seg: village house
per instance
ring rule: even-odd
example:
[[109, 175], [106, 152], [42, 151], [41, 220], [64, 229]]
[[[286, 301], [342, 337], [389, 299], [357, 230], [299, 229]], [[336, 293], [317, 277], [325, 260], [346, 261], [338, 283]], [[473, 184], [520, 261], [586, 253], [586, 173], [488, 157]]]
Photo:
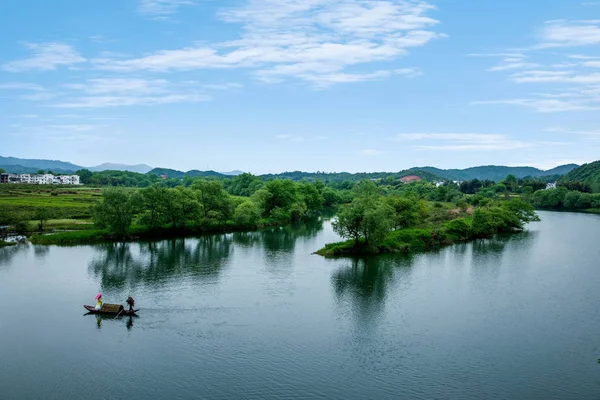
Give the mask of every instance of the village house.
[[19, 174], [2, 173], [0, 176], [0, 183], [11, 183], [34, 184], [51, 184], [74, 185], [80, 185], [80, 177], [77, 175], [60, 175], [56, 176], [52, 174]]
[[422, 180], [422, 178], [418, 176], [414, 175], [410, 175], [400, 178], [400, 181], [403, 183], [410, 183], [420, 181]]

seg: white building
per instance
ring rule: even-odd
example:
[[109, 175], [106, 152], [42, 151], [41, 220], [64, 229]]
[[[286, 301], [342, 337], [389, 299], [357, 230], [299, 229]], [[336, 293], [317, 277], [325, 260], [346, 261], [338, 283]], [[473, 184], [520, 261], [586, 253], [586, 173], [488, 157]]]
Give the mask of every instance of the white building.
[[557, 185], [556, 181], [551, 183], [547, 183], [546, 189], [556, 189]]
[[80, 177], [77, 175], [62, 175], [56, 176], [52, 174], [22, 174], [18, 175], [4, 173], [0, 178], [0, 183], [12, 183], [35, 184], [51, 184], [74, 185], [80, 185]]

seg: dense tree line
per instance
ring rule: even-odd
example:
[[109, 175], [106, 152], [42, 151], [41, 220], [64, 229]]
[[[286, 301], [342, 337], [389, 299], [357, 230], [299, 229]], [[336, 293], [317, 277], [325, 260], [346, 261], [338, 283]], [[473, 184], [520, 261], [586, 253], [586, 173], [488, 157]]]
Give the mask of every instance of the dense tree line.
[[330, 199], [331, 189], [322, 185], [306, 183], [299, 183], [288, 180], [271, 180], [251, 190], [253, 179], [243, 176], [239, 181], [249, 181], [239, 190], [251, 196], [233, 196], [226, 191], [221, 181], [198, 179], [188, 187], [180, 186], [172, 188], [157, 184], [139, 190], [118, 188], [106, 189], [103, 193], [102, 200], [93, 207], [93, 218], [96, 225], [118, 236], [127, 236], [133, 224], [148, 230], [167, 229], [175, 229], [184, 230], [192, 226], [196, 228], [222, 226], [249, 228], [271, 224], [283, 224], [313, 215], [322, 209], [327, 202], [338, 201], [338, 198]]

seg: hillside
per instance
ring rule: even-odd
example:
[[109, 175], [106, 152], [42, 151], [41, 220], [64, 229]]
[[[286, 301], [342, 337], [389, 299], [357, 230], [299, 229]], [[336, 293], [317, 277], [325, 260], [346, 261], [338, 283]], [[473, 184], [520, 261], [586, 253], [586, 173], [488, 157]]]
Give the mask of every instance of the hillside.
[[93, 167], [87, 168], [91, 171], [95, 172], [109, 170], [127, 171], [145, 174], [153, 168], [145, 164], [130, 165], [122, 164], [106, 163]]
[[313, 181], [345, 181], [343, 180], [355, 181], [371, 179], [384, 179], [390, 177], [396, 179], [410, 175], [417, 175], [429, 181], [433, 181], [444, 180], [444, 178], [436, 174], [418, 169], [410, 169], [397, 172], [350, 173], [346, 172], [334, 173], [317, 172], [313, 173], [299, 171], [287, 172], [276, 174], [269, 174], [261, 175], [262, 178], [267, 179], [288, 179], [296, 181], [302, 180]]
[[[51, 170], [55, 172], [59, 170], [67, 172], [75, 172], [83, 167], [70, 163], [57, 160], [31, 159], [23, 159], [12, 157], [4, 157], [0, 156], [0, 165], [8, 167], [8, 168], [1, 167], [10, 172], [19, 167], [23, 168], [24, 167], [32, 169], [30, 171], [20, 173], [36, 172], [39, 170]], [[15, 171], [13, 172], [17, 173], [19, 172]]]
[[[4, 170], [11, 173], [20, 174], [36, 174], [39, 170], [44, 168], [28, 167], [20, 165], [0, 165], [0, 169]], [[56, 174], [73, 174], [76, 172], [73, 170], [66, 170], [59, 168], [50, 169], [50, 168], [43, 171], [51, 171]]]
[[600, 161], [596, 161], [591, 163], [585, 164], [571, 171], [567, 174], [560, 180], [563, 182], [579, 182], [587, 184], [592, 188], [593, 192], [600, 193]]
[[465, 180], [478, 179], [482, 180], [487, 179], [495, 181], [500, 181], [510, 174], [514, 175], [518, 178], [531, 177], [540, 177], [550, 175], [563, 175], [576, 168], [576, 164], [569, 164], [556, 167], [546, 171], [531, 167], [486, 166], [481, 166], [462, 169], [450, 169], [446, 170], [433, 167], [423, 167], [417, 168], [445, 178], [453, 180]]
[[206, 171], [192, 170], [185, 172], [172, 169], [164, 168], [154, 168], [147, 173], [152, 174], [160, 176], [165, 175], [169, 178], [181, 179], [186, 176], [193, 177], [203, 177], [226, 178], [230, 176], [213, 171]]

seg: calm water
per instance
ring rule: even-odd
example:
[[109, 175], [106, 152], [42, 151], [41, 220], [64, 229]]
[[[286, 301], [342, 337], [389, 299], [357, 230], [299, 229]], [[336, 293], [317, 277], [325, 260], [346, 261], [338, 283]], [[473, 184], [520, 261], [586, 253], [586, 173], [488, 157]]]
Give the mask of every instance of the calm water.
[[[328, 260], [310, 253], [336, 238], [327, 221], [266, 232], [223, 235], [172, 241], [63, 248], [25, 245], [0, 249], [0, 399], [301, 399], [600, 399], [600, 281], [600, 216], [541, 212], [542, 222], [530, 225], [527, 233], [461, 245], [413, 257], [389, 256], [357, 260]], [[91, 304], [99, 289], [107, 302], [123, 302], [131, 294], [141, 309], [140, 318], [104, 319], [84, 315], [83, 304]]]

